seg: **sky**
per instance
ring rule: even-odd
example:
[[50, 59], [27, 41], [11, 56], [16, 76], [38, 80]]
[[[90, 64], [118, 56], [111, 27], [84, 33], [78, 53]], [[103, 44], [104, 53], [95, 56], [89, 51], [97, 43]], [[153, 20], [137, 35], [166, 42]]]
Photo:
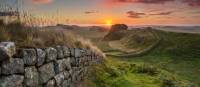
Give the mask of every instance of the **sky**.
[[200, 0], [17, 0], [0, 0], [0, 5], [2, 6], [7, 5], [13, 7], [19, 6], [20, 10], [26, 12], [30, 14], [34, 17], [34, 20], [45, 20], [45, 22], [47, 22], [51, 24], [59, 24], [57, 23], [64, 24], [111, 24], [122, 23], [132, 25], [200, 25]]

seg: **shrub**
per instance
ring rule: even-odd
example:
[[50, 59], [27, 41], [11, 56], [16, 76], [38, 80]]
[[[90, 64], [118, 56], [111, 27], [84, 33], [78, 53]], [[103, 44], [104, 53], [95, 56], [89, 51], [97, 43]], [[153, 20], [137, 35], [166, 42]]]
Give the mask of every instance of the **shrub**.
[[1, 28], [0, 33], [0, 41], [9, 41], [10, 40], [10, 36], [8, 32], [6, 31], [5, 27], [0, 27]]
[[161, 83], [161, 86], [164, 87], [198, 87], [196, 85], [188, 81], [180, 79], [179, 77], [179, 79], [172, 75], [171, 75], [164, 73], [160, 75], [162, 76], [160, 77], [162, 85]]
[[4, 24], [4, 22], [1, 18], [0, 20], [0, 26], [3, 26]]
[[176, 87], [176, 81], [173, 79], [166, 78], [162, 79], [162, 87]]
[[145, 73], [151, 75], [155, 75], [159, 73], [157, 72], [159, 72], [157, 68], [151, 65], [150, 65], [142, 64], [144, 65], [140, 65], [136, 67], [135, 71], [138, 73]]

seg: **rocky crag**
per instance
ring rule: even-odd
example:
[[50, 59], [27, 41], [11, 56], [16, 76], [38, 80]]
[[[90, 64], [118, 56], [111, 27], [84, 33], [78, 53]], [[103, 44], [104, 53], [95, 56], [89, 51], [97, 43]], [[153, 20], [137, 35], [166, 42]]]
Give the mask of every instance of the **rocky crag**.
[[24, 48], [16, 49], [15, 44], [12, 42], [1, 42], [0, 45], [0, 87], [75, 87], [79, 84], [78, 83], [82, 81], [84, 77], [88, 72], [89, 67], [92, 65], [98, 64], [102, 63], [104, 57], [90, 50], [77, 48], [71, 48], [64, 46], [60, 46], [44, 48], [43, 49], [39, 48]]

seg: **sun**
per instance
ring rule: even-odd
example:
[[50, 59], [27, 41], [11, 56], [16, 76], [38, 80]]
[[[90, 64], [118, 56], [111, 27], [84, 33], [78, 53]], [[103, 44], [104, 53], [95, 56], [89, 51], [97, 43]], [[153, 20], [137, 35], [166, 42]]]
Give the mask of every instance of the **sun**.
[[107, 26], [111, 26], [113, 21], [111, 20], [106, 20], [106, 23], [105, 23]]

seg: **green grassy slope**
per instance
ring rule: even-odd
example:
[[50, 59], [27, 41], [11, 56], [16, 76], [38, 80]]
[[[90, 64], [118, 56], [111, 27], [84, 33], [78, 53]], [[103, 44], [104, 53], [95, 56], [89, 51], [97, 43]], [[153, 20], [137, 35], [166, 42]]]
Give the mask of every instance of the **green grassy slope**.
[[125, 36], [125, 37], [120, 40], [120, 42], [124, 43], [122, 44], [124, 45], [128, 48], [132, 48], [134, 49], [141, 48], [139, 49], [145, 48], [153, 44], [157, 39], [151, 31], [152, 30], [143, 29], [145, 30], [131, 30], [126, 32], [129, 32], [129, 34]]
[[[200, 86], [200, 75], [199, 77], [200, 69], [200, 44], [200, 35], [196, 34], [178, 33], [166, 32], [160, 31], [156, 31], [159, 36], [163, 39], [159, 45], [153, 50], [147, 54], [139, 57], [115, 57], [111, 56], [107, 58], [108, 63], [107, 61], [104, 66], [95, 67], [96, 73], [95, 71], [97, 79], [93, 80], [97, 87], [162, 87], [162, 86], [167, 87], [175, 87], [173, 86], [181, 87]], [[154, 73], [154, 68], [158, 70], [158, 74], [153, 76], [148, 74], [149, 71]], [[142, 73], [138, 73], [137, 71], [139, 65], [139, 69], [141, 69], [148, 72]], [[129, 65], [133, 64], [137, 67], [128, 68], [128, 66], [123, 66], [124, 65]], [[143, 65], [151, 66], [155, 68], [147, 67], [143, 67]], [[112, 78], [113, 71], [115, 75], [116, 74], [120, 74], [113, 77]], [[109, 53], [117, 54], [115, 53], [117, 52], [114, 51], [110, 52]], [[134, 71], [132, 69], [136, 69], [136, 72], [132, 72]], [[119, 69], [122, 66], [123, 70]], [[126, 74], [122, 73], [126, 71]], [[103, 86], [102, 86], [103, 84], [107, 84]], [[105, 70], [105, 66], [107, 70]]]
[[123, 45], [124, 45], [125, 50], [126, 48], [129, 49], [136, 49], [141, 50], [146, 48], [154, 43], [157, 39], [157, 37], [153, 34], [151, 29], [135, 29], [133, 30], [127, 30], [115, 32], [109, 32], [108, 35], [107, 34], [104, 38], [104, 40], [109, 41], [117, 41]]
[[[200, 87], [200, 75], [199, 77], [200, 70], [200, 43], [200, 35], [196, 34], [178, 33], [167, 32], [156, 30], [156, 32], [162, 40], [160, 44], [156, 46], [157, 47], [146, 54], [136, 57], [131, 56], [127, 57], [118, 57], [108, 56], [104, 65], [95, 66], [87, 79], [86, 83], [86, 87]], [[82, 33], [78, 35], [85, 35], [96, 45], [102, 50], [106, 53], [110, 53], [116, 55], [123, 54], [123, 52], [119, 50], [113, 50], [108, 44], [109, 41], [102, 41], [103, 36], [98, 32], [88, 33], [89, 32]], [[134, 40], [133, 38], [129, 39], [125, 36], [126, 40]], [[126, 44], [135, 45], [133, 41], [133, 43], [124, 43]], [[98, 34], [98, 37], [92, 37]], [[140, 44], [135, 44], [140, 47]], [[154, 40], [149, 42], [155, 42]], [[134, 33], [137, 34], [142, 34], [140, 33]], [[126, 46], [129, 47], [129, 45]], [[140, 31], [135, 31], [138, 32]]]

